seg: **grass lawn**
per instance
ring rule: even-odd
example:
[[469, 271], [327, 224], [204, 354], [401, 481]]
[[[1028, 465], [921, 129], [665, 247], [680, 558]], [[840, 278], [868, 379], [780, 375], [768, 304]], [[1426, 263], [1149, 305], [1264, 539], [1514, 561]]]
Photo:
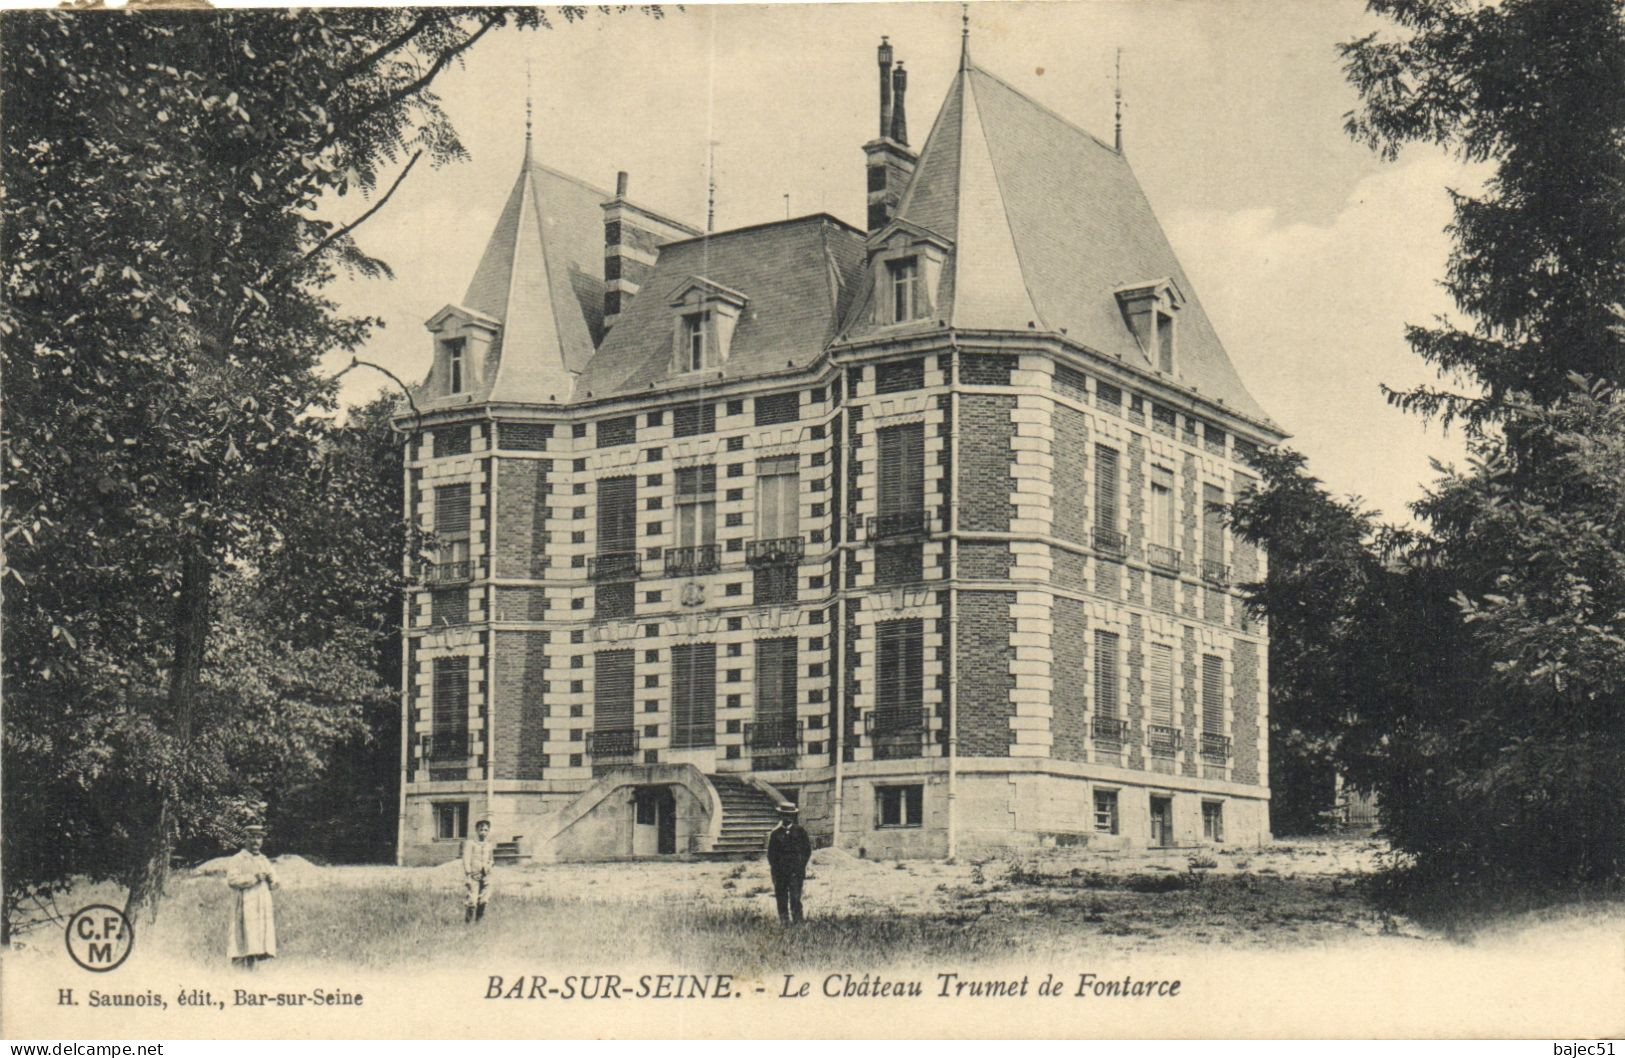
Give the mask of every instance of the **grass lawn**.
[[[418, 963], [591, 961], [609, 955], [678, 966], [733, 967], [746, 975], [759, 969], [847, 967], [861, 963], [979, 962], [1029, 954], [1182, 950], [1190, 946], [1265, 947], [1334, 943], [1351, 937], [1425, 933], [1374, 909], [1362, 884], [1380, 849], [1370, 842], [1301, 842], [1208, 857], [1213, 866], [1192, 871], [1189, 851], [1089, 853], [1066, 850], [955, 863], [870, 861], [826, 849], [816, 853], [806, 890], [809, 922], [788, 933], [779, 927], [765, 864], [693, 862], [537, 865], [498, 869], [495, 897], [484, 923], [464, 926], [457, 868], [318, 867], [293, 857], [278, 864], [283, 886], [276, 895], [280, 967], [308, 964], [382, 968]], [[232, 897], [218, 874], [192, 873], [175, 877], [156, 923], [138, 923], [142, 946], [183, 964], [220, 966]], [[74, 895], [74, 902], [119, 898], [111, 888], [95, 887]]]

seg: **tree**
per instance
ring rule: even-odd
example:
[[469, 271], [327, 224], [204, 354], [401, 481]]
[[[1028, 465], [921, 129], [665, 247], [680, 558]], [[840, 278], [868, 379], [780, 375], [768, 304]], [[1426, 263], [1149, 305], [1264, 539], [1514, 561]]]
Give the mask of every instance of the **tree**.
[[1377, 583], [1387, 575], [1374, 548], [1375, 517], [1355, 500], [1336, 501], [1305, 468], [1305, 456], [1285, 448], [1258, 452], [1252, 463], [1261, 476], [1260, 486], [1230, 506], [1229, 523], [1240, 538], [1267, 549], [1270, 560], [1265, 581], [1245, 587], [1248, 606], [1270, 621], [1269, 783], [1272, 795], [1271, 828], [1278, 833], [1307, 833], [1322, 829], [1334, 799], [1342, 739], [1352, 718], [1385, 692], [1367, 607]]
[[1397, 538], [1389, 561], [1394, 573], [1373, 612], [1386, 622], [1388, 692], [1365, 707], [1346, 731], [1341, 756], [1358, 782], [1379, 792], [1387, 832], [1426, 883], [1549, 892], [1620, 876], [1622, 799], [1620, 615], [1625, 604], [1625, 538], [1620, 537], [1619, 396], [1625, 360], [1612, 313], [1625, 296], [1625, 7], [1617, 0], [1371, 0], [1368, 7], [1398, 23], [1401, 39], [1360, 38], [1342, 49], [1362, 107], [1348, 117], [1348, 131], [1392, 158], [1408, 141], [1432, 142], [1494, 169], [1483, 196], [1455, 195], [1454, 244], [1444, 284], [1470, 324], [1409, 328], [1413, 349], [1468, 391], [1423, 388], [1389, 396], [1398, 405], [1469, 429], [1472, 465], [1446, 474], [1415, 509], [1428, 529]]
[[1408, 328], [1407, 338], [1418, 355], [1468, 388], [1467, 393], [1429, 387], [1389, 394], [1397, 405], [1450, 422], [1459, 418], [1474, 432], [1492, 423], [1520, 392], [1542, 405], [1565, 395], [1570, 372], [1619, 384], [1625, 373], [1609, 334], [1609, 306], [1625, 302], [1625, 57], [1625, 7], [1617, 0], [1369, 0], [1368, 9], [1392, 20], [1405, 33], [1396, 40], [1372, 33], [1342, 46], [1348, 77], [1361, 95], [1361, 107], [1347, 116], [1348, 133], [1391, 159], [1411, 141], [1442, 145], [1466, 160], [1491, 163], [1494, 172], [1480, 197], [1454, 193], [1454, 245], [1443, 284], [1471, 324], [1459, 327], [1447, 319]]
[[[7, 238], [5, 297], [0, 316], [7, 395], [4, 510], [8, 797], [14, 775], [69, 768], [82, 790], [81, 820], [111, 839], [94, 845], [68, 838], [61, 854], [33, 859], [23, 876], [11, 869], [15, 823], [7, 829], [8, 885], [47, 889], [75, 871], [128, 880], [132, 907], [155, 901], [189, 801], [180, 788], [191, 780], [222, 578], [273, 553], [319, 465], [336, 387], [315, 372], [323, 354], [360, 348], [375, 321], [343, 315], [320, 291], [339, 269], [387, 272], [354, 243], [355, 228], [382, 208], [421, 158], [440, 165], [464, 154], [431, 89], [434, 80], [495, 28], [547, 26], [540, 10], [384, 9], [229, 13], [9, 13], [0, 73], [5, 89], [1, 218]], [[115, 772], [131, 785], [117, 818], [108, 818], [101, 785]], [[343, 223], [328, 219], [361, 195]]]

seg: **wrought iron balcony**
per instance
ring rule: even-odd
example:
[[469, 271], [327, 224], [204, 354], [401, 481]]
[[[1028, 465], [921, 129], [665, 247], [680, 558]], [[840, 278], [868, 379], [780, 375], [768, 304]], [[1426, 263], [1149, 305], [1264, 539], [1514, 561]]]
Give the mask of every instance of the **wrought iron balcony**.
[[1156, 544], [1149, 544], [1146, 549], [1148, 562], [1153, 568], [1177, 574], [1181, 571], [1183, 563], [1181, 553], [1172, 547]]
[[629, 759], [635, 756], [638, 745], [638, 732], [636, 728], [629, 727], [588, 731], [585, 735], [586, 753], [597, 762], [604, 762], [611, 759]]
[[798, 720], [781, 721], [754, 721], [744, 725], [745, 742], [754, 751], [795, 750], [799, 749], [801, 724]]
[[1112, 717], [1097, 717], [1093, 718], [1092, 727], [1093, 738], [1098, 742], [1121, 744], [1128, 741], [1128, 734], [1129, 726], [1127, 721]]
[[933, 713], [931, 707], [917, 709], [885, 710], [872, 709], [864, 713], [864, 729], [866, 733], [881, 736], [912, 734], [922, 731], [928, 731]]
[[1093, 530], [1093, 541], [1095, 550], [1109, 556], [1120, 558], [1125, 557], [1127, 552], [1127, 543], [1125, 535], [1119, 531], [1101, 526], [1095, 526]]
[[1201, 737], [1201, 754], [1204, 760], [1216, 763], [1224, 763], [1229, 759], [1231, 752], [1231, 737], [1217, 734], [1203, 733]]
[[799, 563], [804, 553], [804, 540], [799, 537], [792, 537], [746, 541], [746, 562], [751, 565], [769, 565]]
[[474, 579], [479, 565], [472, 560], [438, 562], [427, 564], [424, 569], [424, 583], [431, 585], [445, 585], [469, 582]]
[[1182, 746], [1182, 734], [1180, 730], [1172, 726], [1151, 724], [1148, 731], [1148, 742], [1153, 755], [1164, 756], [1174, 756]]
[[1229, 567], [1221, 562], [1210, 560], [1203, 560], [1201, 568], [1202, 579], [1211, 584], [1222, 586], [1229, 583]]
[[666, 548], [663, 555], [664, 575], [670, 577], [680, 577], [695, 576], [716, 572], [721, 566], [721, 544], [708, 544], [686, 547]]
[[587, 557], [588, 580], [633, 580], [638, 578], [641, 572], [642, 555], [639, 551], [629, 550], [625, 551], [609, 551]]
[[926, 508], [916, 510], [902, 511], [870, 516], [867, 521], [867, 535], [870, 540], [874, 540], [919, 537], [929, 534], [931, 527], [931, 510]]

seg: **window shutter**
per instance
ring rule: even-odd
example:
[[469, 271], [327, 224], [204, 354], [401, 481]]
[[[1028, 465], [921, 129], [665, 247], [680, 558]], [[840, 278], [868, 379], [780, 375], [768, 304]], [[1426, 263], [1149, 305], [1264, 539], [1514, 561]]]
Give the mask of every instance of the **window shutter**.
[[1151, 688], [1152, 696], [1151, 723], [1168, 726], [1174, 726], [1174, 702], [1172, 662], [1173, 658], [1172, 646], [1165, 644], [1151, 644]]
[[1224, 730], [1224, 716], [1223, 661], [1221, 657], [1213, 655], [1203, 655], [1202, 713], [1202, 730], [1204, 734], [1222, 735]]
[[634, 666], [634, 652], [630, 649], [597, 652], [594, 657], [594, 730], [623, 730], [633, 727]]
[[778, 725], [794, 724], [797, 690], [797, 641], [791, 638], [756, 641], [756, 688], [755, 719], [758, 724]]
[[470, 484], [439, 486], [435, 491], [435, 530], [437, 534], [446, 535], [468, 534], [470, 522]]
[[630, 551], [636, 549], [636, 478], [631, 476], [602, 479], [598, 483], [597, 502], [598, 506], [597, 549], [599, 553]]
[[[435, 659], [433, 675], [433, 734], [437, 740], [443, 738], [455, 748], [460, 743], [466, 747], [468, 730], [468, 657]], [[436, 755], [463, 756], [466, 750]]]
[[672, 748], [705, 747], [715, 745], [715, 643], [678, 645], [673, 648], [672, 727]]
[[1174, 489], [1173, 474], [1170, 469], [1154, 465], [1152, 469], [1152, 485], [1151, 532], [1152, 542], [1167, 547], [1174, 546]]
[[913, 423], [879, 430], [878, 505], [880, 514], [896, 514], [921, 510], [924, 505], [923, 424]]
[[1094, 696], [1097, 719], [1118, 719], [1119, 637], [1114, 633], [1097, 630], [1094, 637], [1095, 654], [1094, 675]]
[[1212, 484], [1205, 484], [1203, 489], [1204, 499], [1203, 526], [1203, 556], [1205, 561], [1222, 564], [1224, 552], [1224, 518], [1222, 509], [1224, 504], [1224, 494], [1222, 489]]
[[1096, 505], [1096, 526], [1114, 531], [1118, 524], [1119, 490], [1118, 451], [1098, 444], [1095, 448], [1096, 464]]
[[876, 699], [877, 729], [884, 732], [908, 729], [918, 726], [923, 696], [923, 646], [922, 623], [917, 619], [882, 622], [876, 626]]

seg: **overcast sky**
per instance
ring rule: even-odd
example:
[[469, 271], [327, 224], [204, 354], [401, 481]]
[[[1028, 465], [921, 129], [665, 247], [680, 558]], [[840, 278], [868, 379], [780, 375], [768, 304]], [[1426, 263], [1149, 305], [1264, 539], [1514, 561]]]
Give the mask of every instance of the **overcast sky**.
[[[1335, 45], [1382, 24], [1346, 0], [1186, 0], [1182, 2], [972, 3], [971, 52], [976, 63], [1105, 140], [1112, 135], [1113, 55], [1122, 48], [1126, 152], [1243, 380], [1336, 494], [1357, 494], [1395, 520], [1431, 477], [1428, 458], [1460, 459], [1460, 440], [1387, 407], [1378, 384], [1406, 387], [1433, 378], [1403, 342], [1403, 328], [1452, 309], [1437, 283], [1448, 254], [1449, 186], [1472, 190], [1474, 175], [1438, 152], [1419, 147], [1386, 164], [1341, 132], [1356, 96], [1343, 79]], [[784, 217], [826, 211], [861, 227], [864, 217], [863, 143], [877, 131], [875, 47], [886, 33], [910, 74], [907, 105], [911, 143], [922, 145], [958, 63], [961, 8], [958, 3], [668, 7], [665, 18], [599, 14], [553, 31], [491, 34], [439, 82], [440, 95], [472, 158], [438, 170], [415, 169], [392, 201], [357, 234], [364, 248], [392, 265], [396, 279], [343, 281], [333, 291], [345, 309], [385, 319], [367, 354], [413, 382], [426, 375], [432, 349], [422, 321], [462, 296], [522, 161], [528, 65], [537, 160], [607, 189], [627, 169], [634, 201], [700, 225], [705, 217], [707, 143], [716, 140], [717, 230]], [[365, 400], [380, 388], [377, 374], [357, 371], [346, 378], [345, 399]], [[333, 216], [365, 207], [348, 201]]]

